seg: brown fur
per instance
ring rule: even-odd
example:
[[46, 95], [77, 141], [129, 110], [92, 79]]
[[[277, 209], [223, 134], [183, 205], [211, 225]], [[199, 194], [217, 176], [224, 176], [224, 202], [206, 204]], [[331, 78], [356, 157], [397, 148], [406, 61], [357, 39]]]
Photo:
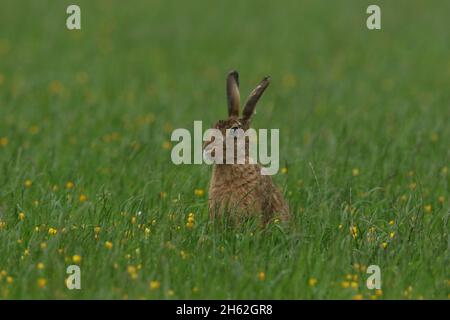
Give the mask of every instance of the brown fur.
[[[289, 209], [287, 204], [278, 188], [274, 185], [270, 176], [261, 174], [261, 166], [257, 164], [250, 164], [248, 157], [248, 141], [246, 141], [246, 159], [245, 164], [214, 164], [209, 191], [209, 209], [212, 220], [224, 214], [237, 222], [249, 217], [259, 217], [265, 223], [278, 216], [283, 220], [287, 220], [289, 216]], [[220, 130], [224, 136], [227, 129], [236, 128], [247, 130], [250, 126], [250, 122], [257, 102], [269, 83], [270, 79], [265, 77], [249, 97], [245, 106], [242, 118], [238, 118], [239, 112], [238, 72], [232, 71], [227, 77], [227, 90], [229, 119], [216, 122], [215, 128]], [[237, 146], [235, 144], [235, 156]]]

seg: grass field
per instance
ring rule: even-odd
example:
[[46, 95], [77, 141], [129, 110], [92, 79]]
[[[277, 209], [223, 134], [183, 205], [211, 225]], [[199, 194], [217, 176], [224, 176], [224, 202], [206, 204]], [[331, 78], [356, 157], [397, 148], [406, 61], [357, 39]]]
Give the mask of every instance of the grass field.
[[[76, 1], [81, 8], [82, 31], [70, 31], [65, 28], [67, 1], [3, 1], [0, 5], [0, 299], [186, 299], [263, 299], [448, 299], [450, 292], [449, 220], [450, 160], [450, 34], [448, 30], [449, 1], [233, 1]], [[287, 197], [295, 220], [287, 228], [273, 222], [264, 230], [250, 224], [237, 228], [221, 228], [210, 223], [207, 210], [208, 189], [211, 167], [206, 165], [174, 166], [170, 160], [170, 134], [174, 128], [192, 128], [194, 119], [209, 124], [226, 117], [225, 76], [230, 69], [240, 70], [242, 96], [246, 96], [264, 75], [272, 75], [272, 83], [258, 105], [253, 124], [255, 128], [280, 128], [280, 160], [284, 171], [273, 177]], [[382, 31], [369, 31], [366, 27], [366, 7], [375, 2], [382, 9]], [[68, 290], [65, 285], [66, 267], [72, 264], [80, 265], [82, 290]], [[369, 264], [381, 267], [382, 291], [367, 290], [365, 283]], [[189, 213], [195, 214], [193, 228], [186, 226]]]

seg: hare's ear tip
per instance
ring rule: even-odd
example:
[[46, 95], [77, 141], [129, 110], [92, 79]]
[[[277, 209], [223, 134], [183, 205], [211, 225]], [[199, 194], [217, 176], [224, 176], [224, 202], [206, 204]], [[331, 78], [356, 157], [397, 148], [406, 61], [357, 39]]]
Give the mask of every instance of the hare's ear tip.
[[233, 69], [234, 70], [229, 71], [228, 75], [231, 76], [231, 75], [234, 76], [238, 76], [238, 71]]
[[271, 76], [265, 76], [263, 80], [269, 82], [271, 81]]

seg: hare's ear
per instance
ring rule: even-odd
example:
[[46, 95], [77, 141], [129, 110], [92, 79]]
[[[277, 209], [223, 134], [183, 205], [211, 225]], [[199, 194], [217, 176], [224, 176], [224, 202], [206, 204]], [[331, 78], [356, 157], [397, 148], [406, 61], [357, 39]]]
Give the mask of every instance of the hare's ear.
[[257, 103], [263, 93], [268, 86], [270, 82], [270, 77], [265, 77], [252, 92], [249, 97], [245, 105], [243, 113], [243, 119], [245, 120], [249, 120], [253, 114]]
[[231, 117], [238, 117], [239, 115], [240, 102], [239, 85], [239, 79], [238, 72], [236, 71], [231, 71], [228, 75], [227, 80], [226, 89], [228, 104], [228, 115]]

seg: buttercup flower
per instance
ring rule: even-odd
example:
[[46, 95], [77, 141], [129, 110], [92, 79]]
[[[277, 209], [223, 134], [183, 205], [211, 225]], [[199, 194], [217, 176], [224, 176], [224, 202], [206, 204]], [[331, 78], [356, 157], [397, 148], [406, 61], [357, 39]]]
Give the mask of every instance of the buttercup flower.
[[7, 137], [1, 137], [0, 140], [0, 146], [2, 147], [6, 147], [8, 145], [9, 141]]
[[113, 245], [113, 243], [109, 241], [106, 241], [105, 243], [105, 247], [108, 249], [112, 249]]
[[189, 213], [186, 225], [186, 227], [190, 229], [194, 227], [195, 220], [194, 215], [193, 213]]
[[68, 181], [66, 184], [66, 189], [73, 189], [74, 187], [74, 183], [72, 181]]
[[44, 278], [38, 278], [37, 280], [37, 284], [39, 288], [45, 288], [47, 284], [47, 280]]
[[264, 272], [262, 271], [261, 270], [258, 274], [258, 278], [260, 281], [264, 281], [266, 278], [266, 276]]
[[73, 255], [72, 259], [73, 263], [78, 264], [81, 262], [81, 256], [79, 255]]
[[204, 194], [205, 193], [203, 189], [195, 189], [194, 192], [195, 195], [199, 197], [203, 196]]
[[312, 287], [313, 287], [317, 284], [318, 280], [315, 278], [310, 278], [308, 281], [308, 285]]
[[151, 290], [155, 290], [160, 288], [160, 282], [158, 281], [150, 281], [149, 284], [149, 286]]
[[358, 235], [358, 230], [357, 226], [351, 226], [350, 229], [351, 234], [354, 239], [356, 239]]

